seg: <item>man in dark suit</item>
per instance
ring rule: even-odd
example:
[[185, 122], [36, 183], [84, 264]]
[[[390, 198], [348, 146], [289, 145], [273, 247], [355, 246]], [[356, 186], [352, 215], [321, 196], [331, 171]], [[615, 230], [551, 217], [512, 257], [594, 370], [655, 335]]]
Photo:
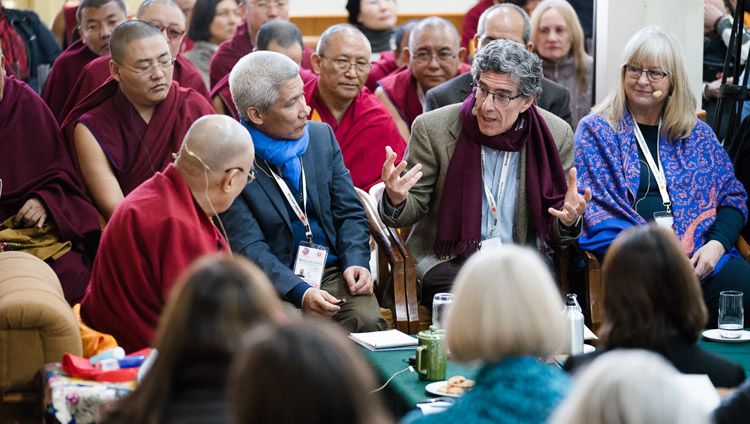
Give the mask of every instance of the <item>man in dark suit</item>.
[[[485, 11], [480, 18], [476, 34], [473, 41], [477, 52], [490, 42], [496, 39], [508, 39], [524, 45], [529, 51], [533, 51], [533, 44], [530, 40], [531, 26], [529, 17], [524, 10], [513, 4], [506, 3], [493, 6]], [[428, 111], [451, 104], [463, 102], [471, 92], [473, 80], [470, 72], [458, 76], [428, 91], [426, 97]], [[542, 94], [536, 98], [536, 105], [548, 111], [564, 120], [570, 125], [572, 121], [569, 105], [570, 96], [567, 88], [546, 78], [542, 77]]]
[[343, 161], [341, 151], [330, 127], [326, 124], [306, 121], [310, 111], [306, 103], [298, 66], [290, 58], [278, 53], [265, 51], [253, 53], [242, 58], [233, 69], [229, 79], [231, 94], [244, 125], [252, 136], [256, 150], [255, 174], [258, 183], [248, 185], [227, 211], [221, 217], [225, 225], [232, 250], [247, 256], [263, 269], [284, 301], [284, 312], [291, 317], [304, 313], [333, 318], [350, 331], [371, 331], [384, 329], [386, 324], [373, 293], [373, 281], [368, 267], [370, 255], [367, 218]]

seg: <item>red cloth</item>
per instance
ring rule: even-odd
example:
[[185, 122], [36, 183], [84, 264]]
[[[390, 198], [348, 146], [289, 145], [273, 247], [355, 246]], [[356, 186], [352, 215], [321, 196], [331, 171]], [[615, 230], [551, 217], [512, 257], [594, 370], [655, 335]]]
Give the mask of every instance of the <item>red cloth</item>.
[[72, 41], [73, 33], [77, 28], [78, 24], [76, 15], [79, 3], [74, 4], [64, 4], [62, 10], [64, 19], [65, 27], [65, 37], [64, 42], [66, 47], [70, 45]]
[[[218, 49], [211, 60], [209, 69], [210, 85], [212, 88], [225, 76], [229, 74], [234, 66], [240, 58], [252, 52], [254, 47], [248, 34], [246, 22], [244, 22], [236, 28], [232, 38], [221, 43]], [[312, 71], [311, 56], [314, 52], [311, 48], [305, 45], [304, 48], [301, 67]]]
[[112, 335], [128, 353], [150, 345], [166, 300], [178, 277], [194, 260], [204, 255], [229, 249], [221, 234], [194, 199], [189, 188], [174, 165], [170, 163], [164, 172], [159, 172], [130, 193], [116, 209], [104, 231], [93, 269], [91, 283], [81, 304], [81, 317], [86, 324], [95, 329]]
[[108, 157], [125, 196], [157, 171], [162, 170], [173, 160], [171, 154], [178, 151], [186, 133], [192, 123], [200, 117], [214, 112], [210, 104], [192, 89], [180, 87], [178, 83], [173, 82], [168, 95], [155, 109], [151, 121], [152, 125], [146, 125], [140, 116], [121, 91], [117, 82], [111, 79], [79, 103], [65, 120], [63, 127], [65, 137], [72, 151], [75, 151], [73, 139], [74, 128], [79, 121], [85, 124], [95, 137]]
[[59, 117], [64, 107], [70, 93], [84, 67], [90, 62], [99, 57], [92, 51], [79, 39], [68, 47], [55, 61], [47, 81], [44, 95], [44, 99], [55, 117]]
[[[66, 102], [57, 118], [59, 123], [62, 123], [73, 108], [92, 92], [106, 81], [111, 76], [109, 66], [111, 58], [108, 54], [97, 58], [92, 61], [84, 67], [74, 86], [70, 91]], [[194, 64], [187, 59], [182, 54], [178, 54], [173, 71], [173, 81], [177, 81], [182, 88], [191, 88], [207, 99], [210, 104], [210, 96], [200, 73]]]
[[398, 156], [396, 163], [400, 162], [406, 148], [406, 142], [401, 136], [393, 118], [390, 113], [380, 101], [365, 87], [355, 98], [339, 124], [319, 95], [318, 88], [318, 80], [316, 79], [306, 84], [304, 88], [306, 102], [311, 108], [309, 119], [324, 122], [330, 125], [341, 148], [343, 158], [345, 165], [350, 171], [354, 186], [366, 191], [381, 180], [382, 164], [386, 161], [385, 146], [390, 146]]
[[464, 16], [462, 24], [462, 33], [460, 46], [465, 48], [467, 52], [470, 51], [470, 44], [477, 32], [478, 22], [481, 15], [484, 11], [493, 5], [493, 0], [481, 0], [478, 4], [471, 8]]
[[398, 67], [395, 56], [392, 52], [388, 51], [382, 53], [379, 60], [373, 63], [365, 85], [373, 93], [377, 87], [377, 82], [382, 79], [391, 74], [399, 71], [406, 68], [404, 67]]
[[[229, 84], [229, 74], [227, 74], [218, 81], [216, 85], [213, 86], [210, 95], [212, 99], [218, 97], [222, 102], [224, 106], [225, 114], [235, 119], [239, 120], [239, 115], [232, 99]], [[304, 84], [306, 84], [312, 80], [317, 79], [317, 76], [311, 71], [304, 68], [300, 68], [300, 76]]]
[[[383, 88], [384, 92], [406, 123], [410, 129], [415, 118], [423, 113], [423, 109], [417, 92], [416, 79], [412, 76], [411, 72], [408, 68], [392, 74], [378, 81], [378, 85]], [[459, 70], [456, 76], [467, 72], [471, 70], [471, 66], [461, 62]]]
[[179, 54], [183, 54], [193, 49], [195, 44], [195, 41], [186, 36], [185, 36], [182, 43], [181, 44]]
[[[98, 369], [90, 363], [88, 358], [81, 357], [67, 353], [64, 353], [62, 360], [62, 368], [66, 375], [70, 377], [88, 379], [107, 382], [125, 382], [135, 380], [141, 367], [132, 367], [109, 371], [103, 371]], [[126, 356], [143, 355], [147, 357], [151, 354], [152, 348], [145, 348]]]
[[[5, 76], [3, 97], [0, 103], [0, 156], [3, 162], [0, 171], [3, 187], [0, 199], [0, 223], [15, 215], [30, 197], [37, 196], [42, 199], [49, 212], [49, 220], [55, 222], [59, 230], [61, 239], [71, 241], [74, 249], [51, 265], [60, 278], [62, 287], [67, 300], [72, 303], [81, 299], [85, 292], [90, 273], [90, 262], [95, 252], [95, 242], [99, 235], [99, 213], [90, 201], [63, 140], [59, 127], [43, 100], [24, 83], [14, 78]], [[87, 245], [84, 241], [92, 241], [93, 245]]]
[[14, 74], [24, 81], [28, 81], [30, 73], [29, 70], [29, 62], [27, 57], [25, 44], [22, 38], [15, 30], [5, 16], [2, 7], [0, 7], [0, 46], [6, 61], [6, 66], [14, 70]]

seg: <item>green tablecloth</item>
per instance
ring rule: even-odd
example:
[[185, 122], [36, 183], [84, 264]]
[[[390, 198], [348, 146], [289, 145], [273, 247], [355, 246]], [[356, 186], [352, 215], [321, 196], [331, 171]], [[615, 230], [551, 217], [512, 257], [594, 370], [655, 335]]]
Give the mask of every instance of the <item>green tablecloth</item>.
[[[700, 337], [698, 341], [698, 345], [708, 351], [726, 358], [742, 365], [745, 371], [746, 376], [750, 377], [750, 343], [730, 343], [714, 342]], [[750, 331], [747, 328], [746, 331]]]
[[[397, 417], [398, 417], [415, 408], [416, 404], [435, 396], [425, 392], [425, 386], [432, 382], [419, 380], [417, 372], [411, 372], [407, 370], [394, 378], [382, 391], [382, 396], [387, 408]], [[369, 360], [373, 366], [382, 384], [397, 372], [408, 367], [408, 358], [415, 355], [415, 349], [407, 350], [373, 352], [361, 347], [362, 352]], [[447, 378], [458, 375], [474, 380], [479, 369], [449, 361], [446, 372]]]

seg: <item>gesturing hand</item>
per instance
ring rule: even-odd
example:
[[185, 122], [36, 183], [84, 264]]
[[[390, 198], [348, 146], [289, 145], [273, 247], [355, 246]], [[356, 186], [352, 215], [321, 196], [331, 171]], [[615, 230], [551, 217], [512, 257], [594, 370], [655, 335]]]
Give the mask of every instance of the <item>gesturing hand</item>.
[[573, 226], [578, 219], [578, 217], [584, 213], [588, 202], [590, 201], [592, 197], [590, 189], [586, 188], [583, 196], [578, 193], [577, 180], [577, 172], [575, 166], [569, 170], [569, 186], [565, 196], [564, 203], [561, 211], [549, 207], [548, 212], [559, 219], [561, 223], [569, 227]]
[[325, 317], [330, 317], [337, 313], [341, 308], [333, 303], [339, 302], [334, 296], [324, 290], [316, 288], [310, 288], [305, 294], [303, 300], [303, 310], [308, 313]]
[[15, 225], [22, 223], [24, 227], [30, 227], [34, 226], [41, 228], [44, 224], [47, 218], [47, 211], [42, 201], [36, 197], [30, 197], [24, 204], [15, 216]]
[[406, 200], [409, 191], [419, 180], [422, 176], [422, 167], [419, 163], [401, 177], [401, 172], [406, 168], [407, 164], [403, 159], [397, 166], [393, 166], [398, 155], [388, 146], [386, 146], [386, 160], [383, 167], [381, 178], [385, 184], [386, 192], [392, 205], [397, 206]]
[[711, 274], [720, 259], [726, 251], [723, 245], [718, 240], [710, 240], [697, 250], [690, 260], [691, 263], [694, 267], [694, 273], [699, 280], [702, 280]]
[[344, 270], [343, 275], [345, 281], [352, 295], [364, 295], [372, 293], [373, 289], [373, 281], [372, 276], [368, 269], [360, 266], [349, 266]]

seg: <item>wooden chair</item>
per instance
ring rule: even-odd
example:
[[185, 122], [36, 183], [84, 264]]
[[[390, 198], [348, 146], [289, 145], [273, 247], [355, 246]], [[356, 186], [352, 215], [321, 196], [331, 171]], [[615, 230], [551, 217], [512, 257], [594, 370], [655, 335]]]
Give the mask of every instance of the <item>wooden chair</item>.
[[409, 254], [402, 240], [395, 229], [387, 227], [379, 217], [376, 200], [365, 191], [357, 189], [358, 194], [367, 214], [370, 232], [378, 247], [378, 270], [379, 282], [375, 289], [376, 296], [381, 305], [386, 305], [391, 310], [394, 327], [407, 334], [416, 334], [419, 330], [418, 301], [417, 297], [415, 261]]

